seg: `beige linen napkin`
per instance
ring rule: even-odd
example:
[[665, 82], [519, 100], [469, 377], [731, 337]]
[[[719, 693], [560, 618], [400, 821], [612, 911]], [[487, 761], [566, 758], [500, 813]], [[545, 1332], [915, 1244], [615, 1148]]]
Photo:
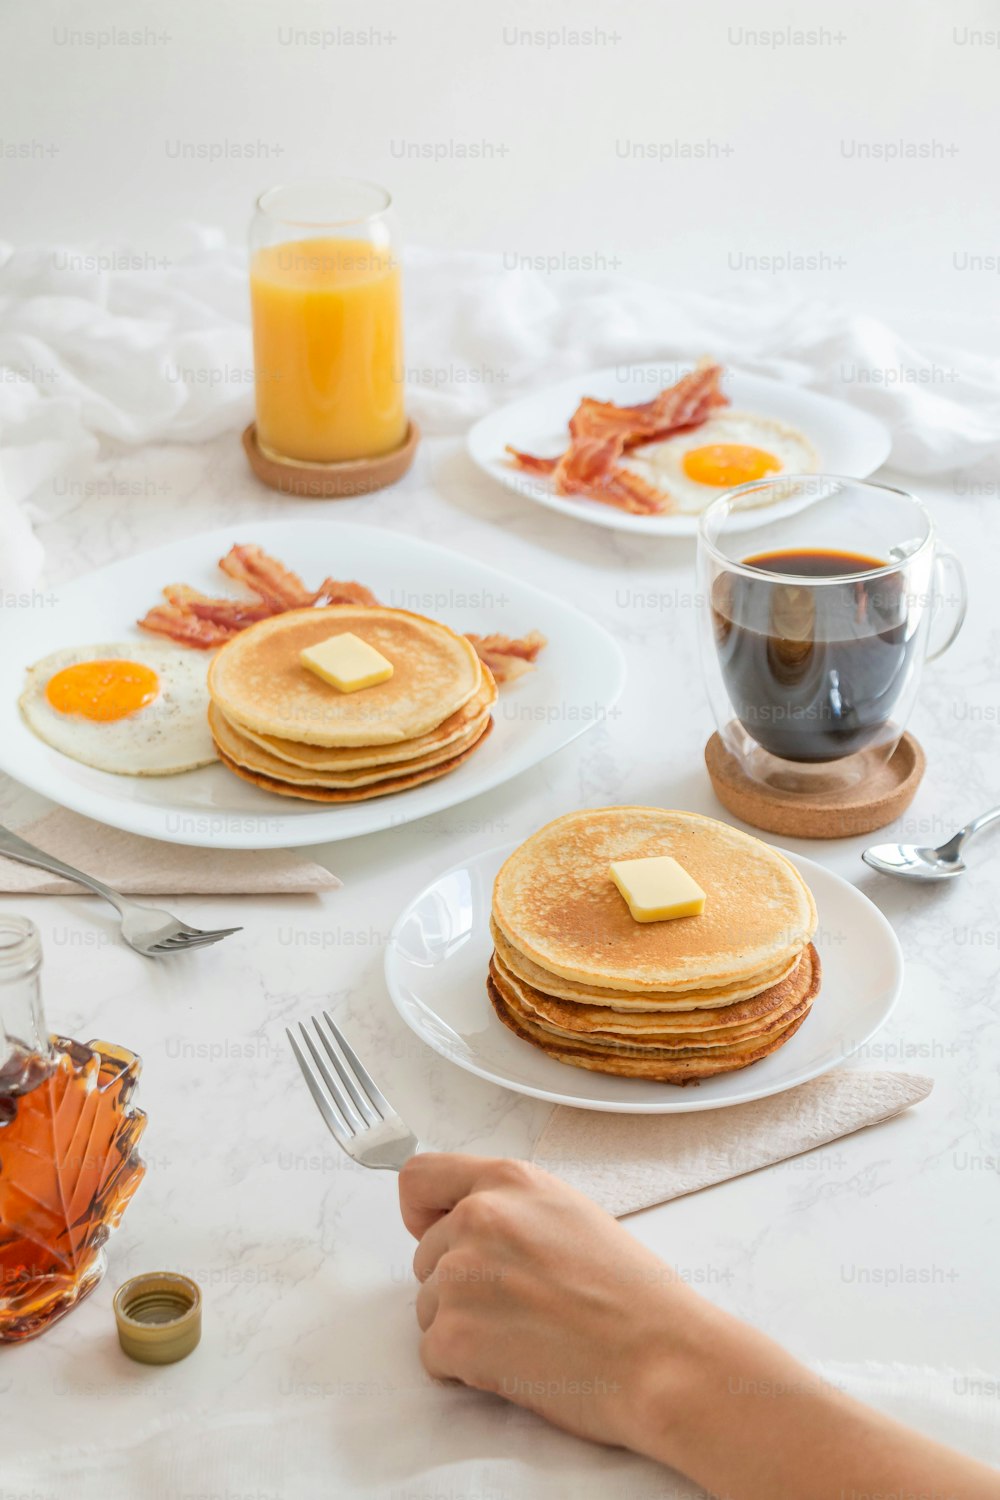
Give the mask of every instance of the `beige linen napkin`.
[[[119, 831], [64, 809], [56, 809], [33, 823], [15, 830], [22, 838], [124, 893], [139, 895], [220, 894], [300, 894], [340, 888], [341, 881], [317, 862], [285, 849], [256, 850], [206, 849], [168, 843]], [[82, 886], [0, 855], [0, 893], [40, 895], [84, 894]]]
[[928, 1096], [934, 1084], [931, 1079], [909, 1074], [838, 1069], [783, 1093], [729, 1108], [658, 1116], [617, 1114], [558, 1107], [552, 1112], [535, 1147], [532, 1161], [579, 1189], [617, 1217], [690, 1193], [797, 1155], [895, 1116]]

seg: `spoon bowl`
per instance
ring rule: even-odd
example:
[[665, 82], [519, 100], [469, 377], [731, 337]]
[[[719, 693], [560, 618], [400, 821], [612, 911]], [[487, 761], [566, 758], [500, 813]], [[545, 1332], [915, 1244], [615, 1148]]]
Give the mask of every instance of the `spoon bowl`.
[[1000, 807], [990, 810], [960, 829], [947, 841], [937, 848], [903, 844], [889, 844], [873, 846], [862, 852], [862, 860], [872, 868], [882, 874], [923, 882], [948, 880], [964, 873], [967, 868], [961, 857], [963, 846], [986, 827], [1000, 821]]
[[939, 881], [951, 879], [965, 872], [967, 866], [958, 858], [943, 858], [939, 850], [913, 845], [887, 844], [872, 847], [864, 851], [862, 857], [866, 864], [880, 873], [919, 881]]

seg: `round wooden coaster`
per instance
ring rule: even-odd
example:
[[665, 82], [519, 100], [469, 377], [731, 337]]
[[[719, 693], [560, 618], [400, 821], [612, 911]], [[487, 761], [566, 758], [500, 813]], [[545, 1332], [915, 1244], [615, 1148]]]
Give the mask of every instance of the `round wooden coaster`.
[[852, 787], [831, 792], [790, 792], [768, 787], [749, 778], [715, 732], [705, 747], [705, 762], [718, 800], [739, 819], [765, 831], [793, 837], [832, 839], [866, 834], [889, 824], [909, 806], [922, 779], [926, 763], [923, 750], [913, 736], [905, 732], [888, 763], [873, 756], [871, 770]]
[[417, 425], [410, 421], [403, 445], [387, 454], [375, 457], [325, 464], [279, 459], [264, 452], [257, 443], [256, 424], [252, 422], [242, 433], [243, 445], [255, 474], [266, 485], [287, 494], [308, 498], [350, 498], [366, 494], [397, 482], [410, 468], [420, 436]]

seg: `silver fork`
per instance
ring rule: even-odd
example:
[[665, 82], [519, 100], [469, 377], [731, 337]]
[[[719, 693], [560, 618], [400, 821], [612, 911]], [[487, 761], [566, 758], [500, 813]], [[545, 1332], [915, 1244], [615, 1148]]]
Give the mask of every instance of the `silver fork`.
[[200, 930], [178, 920], [165, 910], [153, 908], [131, 901], [98, 880], [35, 847], [0, 824], [0, 853], [18, 861], [67, 878], [86, 887], [112, 904], [121, 916], [121, 934], [125, 942], [143, 956], [158, 958], [208, 946], [242, 929], [238, 927], [213, 930]]
[[418, 1140], [386, 1100], [328, 1012], [323, 1010], [323, 1022], [314, 1016], [310, 1018], [317, 1040], [301, 1021], [298, 1027], [309, 1058], [291, 1029], [286, 1028], [286, 1033], [312, 1096], [331, 1133], [345, 1152], [354, 1160], [365, 1167], [398, 1171], [418, 1150]]

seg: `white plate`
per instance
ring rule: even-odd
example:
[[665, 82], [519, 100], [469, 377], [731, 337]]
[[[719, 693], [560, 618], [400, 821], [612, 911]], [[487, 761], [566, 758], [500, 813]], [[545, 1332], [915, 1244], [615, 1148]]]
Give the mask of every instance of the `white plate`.
[[[615, 640], [581, 612], [528, 584], [446, 549], [387, 530], [330, 520], [242, 524], [199, 535], [100, 569], [56, 590], [54, 602], [32, 611], [5, 611], [0, 627], [0, 770], [66, 807], [120, 829], [180, 844], [233, 848], [298, 847], [367, 834], [435, 813], [489, 790], [541, 761], [605, 718], [623, 688], [625, 667]], [[362, 581], [385, 603], [430, 615], [463, 632], [522, 634], [537, 628], [549, 638], [535, 671], [500, 691], [492, 733], [481, 749], [452, 773], [411, 790], [363, 802], [333, 806], [297, 801], [261, 791], [218, 765], [167, 777], [116, 776], [86, 767], [43, 744], [26, 726], [17, 707], [25, 668], [57, 647], [132, 639], [163, 640], [137, 631], [133, 623], [157, 602], [165, 585], [183, 581], [214, 595], [230, 592], [216, 562], [239, 540], [258, 542], [315, 587], [326, 576]]]
[[[584, 395], [628, 405], [648, 401], [691, 367], [658, 362], [614, 367], [575, 377], [518, 400], [481, 419], [468, 434], [468, 450], [475, 463], [509, 489], [552, 510], [612, 529], [671, 537], [697, 535], [698, 515], [636, 516], [590, 499], [568, 499], [555, 494], [548, 480], [516, 469], [505, 458], [505, 445], [546, 457], [563, 451], [568, 441], [568, 420]], [[874, 472], [889, 456], [892, 441], [885, 425], [869, 414], [818, 393], [761, 376], [728, 371], [724, 384], [734, 407], [798, 426], [818, 450], [820, 472], [863, 478]], [[801, 499], [791, 504], [772, 506], [757, 517], [746, 517], [747, 528], [793, 512], [809, 502]]]
[[496, 1017], [485, 990], [492, 945], [488, 926], [494, 877], [513, 845], [479, 854], [439, 876], [408, 905], [393, 928], [385, 959], [387, 984], [395, 1006], [408, 1026], [435, 1051], [468, 1071], [514, 1091], [569, 1106], [615, 1112], [659, 1114], [723, 1108], [785, 1091], [836, 1066], [857, 1050], [885, 1023], [900, 992], [904, 962], [897, 938], [883, 914], [854, 886], [812, 861], [783, 850], [812, 889], [820, 921], [815, 941], [823, 967], [822, 990], [800, 1030], [777, 1052], [743, 1069], [682, 1087], [594, 1073], [563, 1064], [511, 1033]]

